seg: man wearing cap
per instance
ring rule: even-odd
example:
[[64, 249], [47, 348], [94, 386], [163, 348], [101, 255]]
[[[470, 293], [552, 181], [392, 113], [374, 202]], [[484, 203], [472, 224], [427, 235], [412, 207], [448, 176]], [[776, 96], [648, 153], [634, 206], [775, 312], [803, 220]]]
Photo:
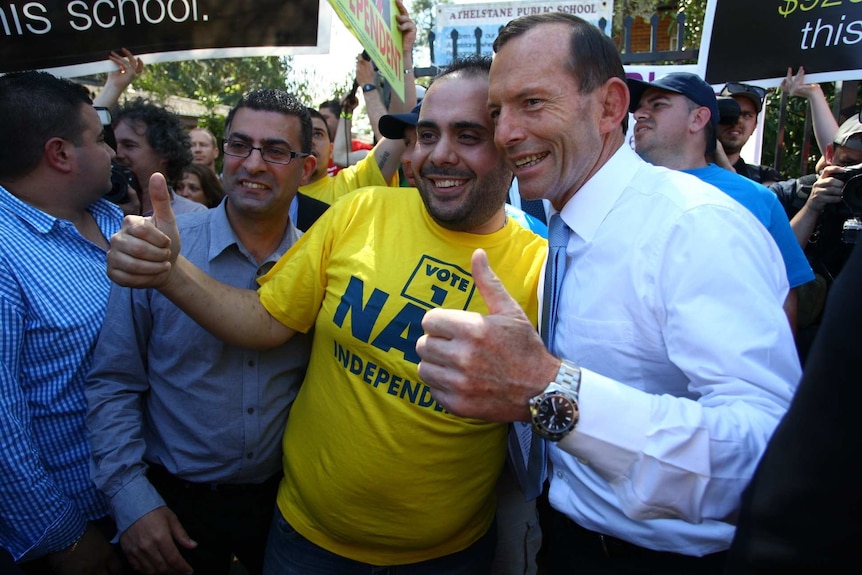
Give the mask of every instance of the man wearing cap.
[[766, 90], [757, 86], [730, 82], [725, 85], [720, 95], [731, 97], [739, 104], [741, 111], [737, 121], [731, 124], [719, 124], [717, 128], [718, 138], [730, 163], [738, 174], [765, 185], [782, 179], [780, 174], [772, 167], [761, 165], [748, 165], [740, 155], [740, 152], [754, 132], [757, 124], [757, 116], [762, 109]]
[[792, 231], [785, 213], [777, 198], [770, 190], [759, 184], [707, 161], [714, 154], [716, 144], [715, 135], [719, 117], [717, 100], [711, 87], [698, 76], [688, 73], [672, 73], [652, 83], [631, 79], [627, 80], [631, 95], [630, 109], [637, 123], [634, 129], [635, 150], [641, 157], [652, 164], [689, 173], [715, 186], [746, 207], [767, 229], [781, 252], [791, 290], [785, 302], [785, 310], [792, 325], [795, 325], [797, 296], [795, 288], [814, 279], [814, 275]]
[[846, 223], [852, 227], [852, 218], [856, 217], [862, 204], [862, 190], [854, 183], [845, 187], [846, 182], [855, 172], [846, 168], [862, 163], [862, 127], [857, 114], [843, 123], [825, 152], [826, 165], [820, 174], [811, 174], [795, 179], [778, 182], [769, 186], [777, 195], [791, 219], [791, 227], [817, 275], [817, 291], [800, 293], [800, 315], [804, 311], [808, 319], [804, 330], [798, 334], [797, 343], [803, 362], [819, 324], [819, 319], [831, 284], [843, 268], [853, 248], [853, 243], [847, 242], [843, 231]]

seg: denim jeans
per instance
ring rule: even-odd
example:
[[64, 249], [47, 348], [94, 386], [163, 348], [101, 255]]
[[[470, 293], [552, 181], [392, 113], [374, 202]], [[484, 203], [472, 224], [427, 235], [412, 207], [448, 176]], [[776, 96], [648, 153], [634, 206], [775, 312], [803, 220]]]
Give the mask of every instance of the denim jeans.
[[264, 575], [490, 575], [496, 540], [496, 529], [494, 521], [488, 532], [468, 548], [449, 555], [413, 564], [392, 566], [375, 566], [345, 558], [319, 547], [296, 532], [283, 517], [276, 507], [268, 538], [264, 561]]

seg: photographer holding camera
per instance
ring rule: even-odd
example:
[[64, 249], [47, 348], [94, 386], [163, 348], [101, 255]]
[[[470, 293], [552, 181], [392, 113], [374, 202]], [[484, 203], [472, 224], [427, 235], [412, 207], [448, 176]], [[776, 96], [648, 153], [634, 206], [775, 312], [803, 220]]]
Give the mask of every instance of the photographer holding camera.
[[829, 288], [847, 260], [855, 242], [854, 230], [861, 226], [856, 218], [862, 215], [862, 178], [856, 177], [862, 170], [857, 164], [862, 163], [862, 127], [857, 114], [841, 125], [825, 152], [826, 167], [819, 173], [776, 183], [769, 186], [777, 195], [791, 219], [791, 227], [818, 277], [806, 298], [800, 293], [800, 324], [802, 321], [804, 299], [807, 303], [810, 324], [807, 336], [801, 333], [798, 343], [802, 360], [816, 330]]

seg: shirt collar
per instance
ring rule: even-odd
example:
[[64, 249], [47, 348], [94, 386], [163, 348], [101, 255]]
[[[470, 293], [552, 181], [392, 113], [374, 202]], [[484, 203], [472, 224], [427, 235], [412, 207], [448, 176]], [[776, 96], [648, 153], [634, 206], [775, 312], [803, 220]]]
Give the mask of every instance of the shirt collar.
[[[39, 209], [20, 199], [2, 186], [0, 186], [0, 206], [18, 217], [29, 225], [36, 231], [43, 234], [49, 233], [61, 221], [65, 221]], [[90, 205], [88, 209], [93, 216], [102, 232], [110, 240], [110, 234], [116, 232], [123, 216], [120, 208], [104, 199], [100, 199]]]
[[623, 144], [609, 159], [569, 200], [560, 213], [563, 220], [569, 228], [586, 242], [590, 242], [601, 224], [611, 210], [626, 187], [630, 184], [643, 160], [627, 145]]
[[[245, 255], [253, 260], [248, 251], [238, 238], [230, 224], [226, 211], [227, 197], [224, 197], [219, 205], [210, 210], [211, 216], [209, 220], [210, 238], [208, 256], [208, 260], [212, 261], [227, 249], [235, 245]], [[296, 241], [302, 234], [290, 220], [278, 248], [264, 261], [259, 264], [277, 261]]]

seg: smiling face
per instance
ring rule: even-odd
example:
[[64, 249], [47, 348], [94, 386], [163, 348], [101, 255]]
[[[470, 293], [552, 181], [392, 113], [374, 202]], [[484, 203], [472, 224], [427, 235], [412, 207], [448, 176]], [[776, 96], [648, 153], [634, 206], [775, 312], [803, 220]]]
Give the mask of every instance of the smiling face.
[[491, 233], [501, 228], [505, 221], [503, 206], [512, 175], [504, 160], [495, 147], [493, 139], [493, 125], [487, 109], [488, 79], [483, 76], [461, 76], [458, 72], [438, 79], [428, 90], [423, 103], [417, 128], [417, 142], [409, 157], [421, 196], [429, 212], [436, 222], [447, 229], [477, 233]]
[[150, 176], [156, 172], [165, 173], [168, 165], [167, 159], [160, 155], [149, 143], [147, 139], [147, 127], [142, 121], [123, 118], [114, 129], [117, 146], [116, 159], [118, 163], [129, 168], [135, 175], [142, 188], [142, 201], [145, 211], [149, 210], [148, 193], [148, 187]]
[[571, 33], [571, 27], [554, 23], [540, 25], [506, 42], [497, 52], [491, 68], [489, 107], [495, 120], [495, 140], [513, 168], [522, 195], [528, 199], [548, 198], [559, 209], [598, 168], [603, 148], [603, 137], [601, 125], [603, 86], [588, 93], [582, 93], [567, 64]]
[[[315, 164], [313, 157], [295, 158], [287, 165], [271, 163], [264, 161], [259, 150], [252, 150], [247, 158], [224, 155], [224, 189], [230, 200], [228, 204], [229, 213], [234, 210], [244, 213], [270, 213], [274, 210], [286, 213], [301, 181], [309, 176]], [[235, 113], [225, 139], [241, 141], [255, 147], [273, 146], [294, 151], [301, 151], [301, 123], [296, 116], [276, 112], [256, 110], [249, 108], [241, 108]]]

